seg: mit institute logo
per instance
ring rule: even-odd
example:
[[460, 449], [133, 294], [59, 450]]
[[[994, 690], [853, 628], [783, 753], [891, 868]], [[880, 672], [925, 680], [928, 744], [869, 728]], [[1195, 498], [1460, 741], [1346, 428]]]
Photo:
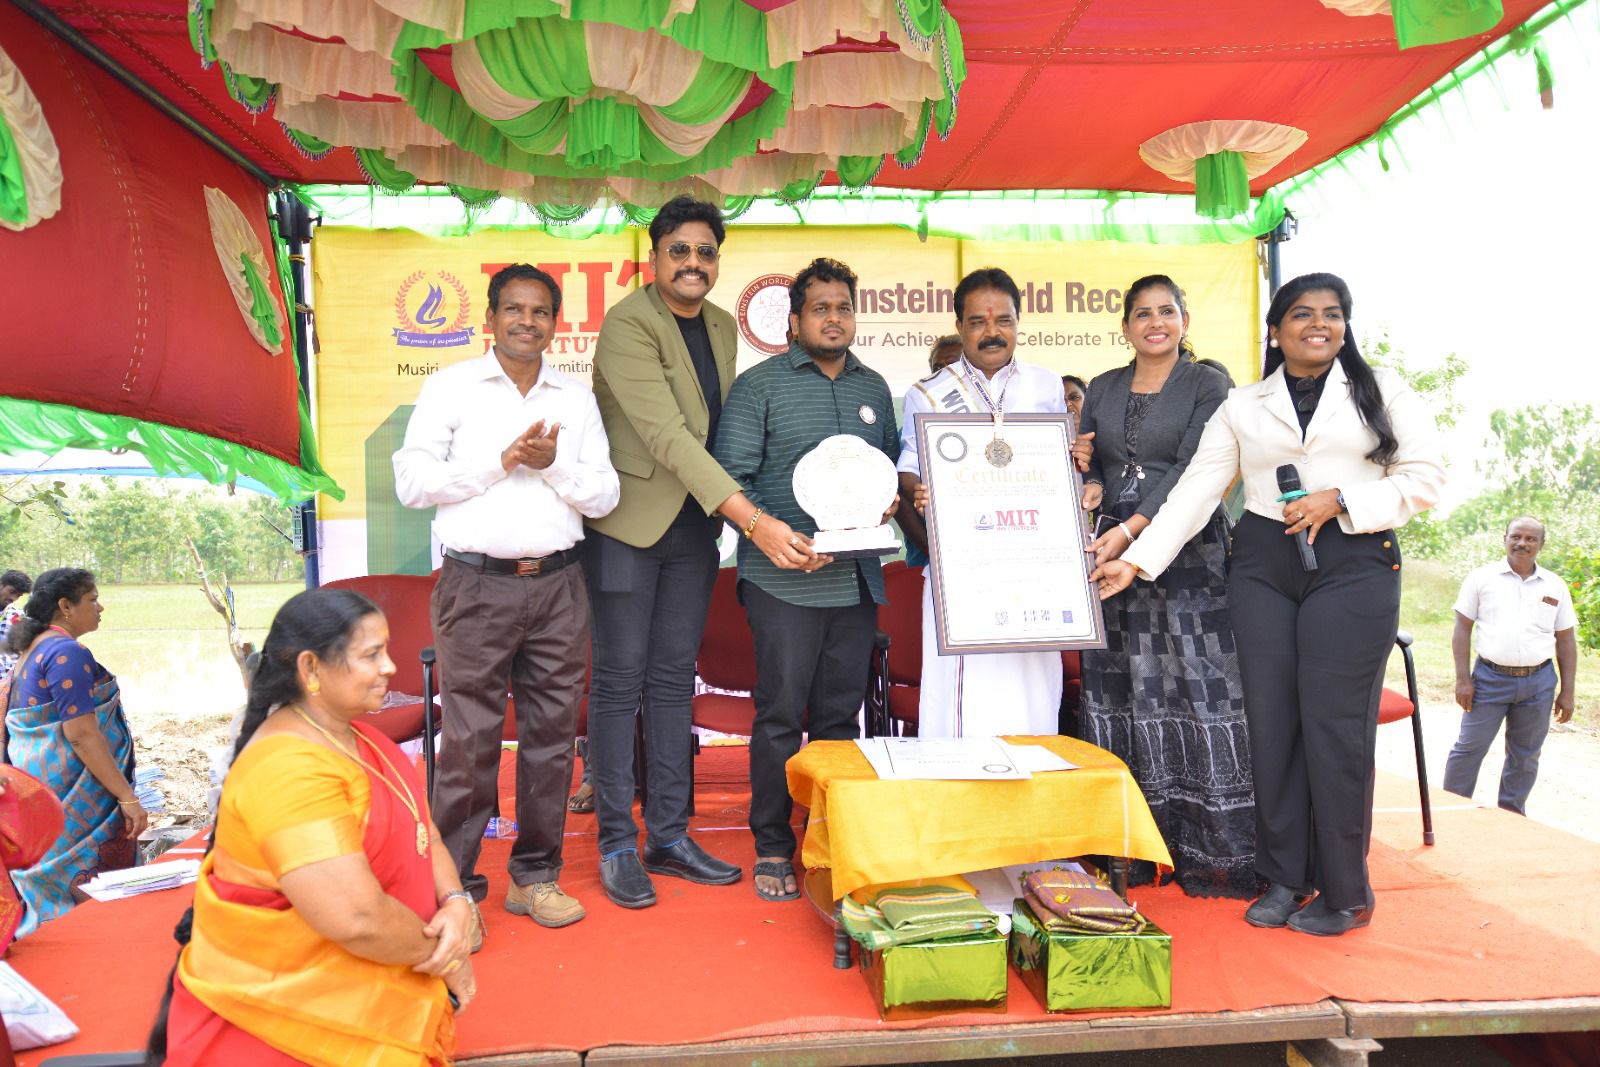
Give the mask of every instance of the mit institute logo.
[[466, 345], [471, 342], [474, 327], [467, 325], [471, 320], [470, 299], [465, 286], [456, 276], [446, 271], [417, 271], [406, 277], [397, 290], [394, 305], [398, 327], [392, 330], [396, 345], [403, 347], [434, 348]]

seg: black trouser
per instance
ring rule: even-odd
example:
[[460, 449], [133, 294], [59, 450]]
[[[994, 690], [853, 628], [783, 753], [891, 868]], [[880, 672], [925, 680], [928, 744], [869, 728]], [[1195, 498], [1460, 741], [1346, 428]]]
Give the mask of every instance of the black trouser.
[[649, 790], [643, 815], [651, 842], [668, 846], [686, 835], [693, 787], [691, 711], [696, 661], [719, 563], [716, 541], [721, 522], [700, 517], [678, 519], [652, 547], [639, 549], [590, 530], [585, 541], [594, 641], [592, 677], [589, 697], [587, 762], [592, 767], [600, 856], [637, 846], [638, 827], [631, 814], [634, 795], [635, 712], [641, 708]]
[[543, 576], [490, 574], [455, 559], [445, 558], [432, 598], [432, 621], [445, 706], [432, 813], [467, 890], [481, 901], [487, 892], [487, 879], [475, 870], [484, 833], [496, 801], [508, 686], [515, 703], [519, 745], [515, 772], [517, 833], [507, 865], [512, 880], [519, 885], [556, 880], [561, 869], [567, 791], [570, 784], [576, 721], [581, 700], [589, 632], [589, 610], [582, 569], [576, 562]]
[[1400, 594], [1399, 549], [1392, 532], [1346, 536], [1333, 521], [1323, 526], [1314, 545], [1319, 569], [1303, 571], [1294, 543], [1281, 522], [1246, 513], [1236, 530], [1228, 600], [1243, 682], [1256, 796], [1257, 830], [1256, 870], [1270, 881], [1301, 891], [1318, 890], [1334, 910], [1363, 906], [1371, 899], [1365, 859], [1370, 841], [1377, 713], [1385, 667], [1397, 633]]
[[749, 820], [758, 856], [792, 856], [797, 843], [790, 821], [792, 807], [784, 764], [800, 750], [803, 728], [812, 740], [854, 739], [859, 736], [858, 715], [864, 700], [876, 626], [876, 605], [861, 582], [861, 603], [840, 607], [799, 606], [772, 596], [750, 581], [740, 581], [739, 588], [754, 638], [757, 679], [753, 696], [756, 710], [750, 748], [751, 807]]

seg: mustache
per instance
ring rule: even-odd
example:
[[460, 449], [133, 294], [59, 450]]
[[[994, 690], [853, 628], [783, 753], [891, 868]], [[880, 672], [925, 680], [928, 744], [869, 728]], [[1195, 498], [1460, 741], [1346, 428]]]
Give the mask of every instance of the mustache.
[[1006, 345], [1005, 339], [996, 337], [994, 338], [986, 338], [979, 341], [977, 347], [981, 350], [995, 348], [1004, 348]]

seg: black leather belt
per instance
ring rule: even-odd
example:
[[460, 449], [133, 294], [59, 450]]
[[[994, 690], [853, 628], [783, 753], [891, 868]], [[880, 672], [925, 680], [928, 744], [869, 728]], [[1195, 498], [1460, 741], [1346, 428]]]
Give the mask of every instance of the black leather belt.
[[506, 559], [446, 548], [443, 553], [446, 557], [488, 573], [528, 576], [539, 576], [553, 572], [580, 559], [577, 548], [566, 549], [543, 557], [528, 557], [516, 559]]
[[1501, 675], [1515, 677], [1528, 677], [1543, 669], [1550, 662], [1548, 659], [1536, 665], [1530, 666], [1508, 666], [1497, 664], [1480, 656], [1479, 661], [1490, 670]]

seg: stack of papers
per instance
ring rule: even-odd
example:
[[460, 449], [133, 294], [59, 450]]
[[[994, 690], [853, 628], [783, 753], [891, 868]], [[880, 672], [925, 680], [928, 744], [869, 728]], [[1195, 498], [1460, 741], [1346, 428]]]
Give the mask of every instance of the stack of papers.
[[998, 738], [965, 738], [934, 739], [886, 737], [855, 740], [881, 780], [1018, 780], [1031, 778], [1033, 773], [1077, 769], [1073, 765], [1041, 745], [1011, 743]]
[[166, 777], [164, 771], [157, 767], [141, 767], [136, 770], [133, 784], [136, 797], [146, 812], [153, 813], [164, 813], [166, 809], [164, 794], [154, 783]]
[[142, 894], [174, 888], [195, 882], [200, 868], [200, 860], [176, 860], [102, 873], [79, 887], [96, 901], [112, 901]]

